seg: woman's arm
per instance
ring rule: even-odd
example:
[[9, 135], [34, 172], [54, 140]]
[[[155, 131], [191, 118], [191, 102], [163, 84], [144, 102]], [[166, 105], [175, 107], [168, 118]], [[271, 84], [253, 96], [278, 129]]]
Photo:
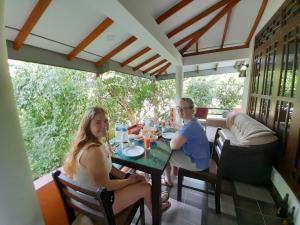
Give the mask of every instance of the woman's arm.
[[89, 174], [96, 184], [97, 185], [104, 187], [109, 191], [116, 190], [120, 189], [131, 184], [138, 182], [140, 180], [135, 176], [131, 176], [127, 179], [117, 179], [111, 180], [109, 176], [110, 171], [107, 170], [105, 166], [106, 164], [107, 157], [104, 153], [104, 150], [99, 147], [91, 147], [87, 152], [87, 154], [83, 155], [84, 159], [84, 163], [89, 173]]
[[125, 175], [127, 174], [122, 171], [114, 167], [112, 167], [112, 171], [111, 169], [110, 174], [114, 176], [115, 178], [120, 179], [125, 179]]

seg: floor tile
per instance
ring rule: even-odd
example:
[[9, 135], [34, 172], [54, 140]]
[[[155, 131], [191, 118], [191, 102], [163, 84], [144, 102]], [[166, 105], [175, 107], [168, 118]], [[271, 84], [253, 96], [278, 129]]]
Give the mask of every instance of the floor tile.
[[203, 225], [238, 225], [237, 222], [236, 218], [234, 217], [221, 214], [216, 214], [214, 210], [208, 210], [208, 212], [203, 214]]
[[[222, 214], [229, 215], [236, 217], [235, 207], [233, 199], [233, 197], [228, 195], [222, 194], [221, 195], [221, 210]], [[208, 208], [211, 209], [215, 210], [215, 199], [213, 195], [209, 195], [208, 200]]]
[[238, 208], [254, 213], [260, 213], [260, 210], [258, 206], [257, 201], [249, 198], [243, 197], [238, 196], [235, 203], [237, 208]]
[[256, 199], [254, 193], [253, 194], [253, 189], [252, 185], [247, 184], [239, 182], [234, 182], [235, 188], [238, 196], [243, 196], [249, 198]]
[[259, 186], [252, 186], [252, 192], [257, 200], [264, 201], [262, 202], [274, 203], [274, 201], [270, 193], [265, 187]]
[[262, 215], [258, 213], [253, 213], [249, 211], [247, 211], [237, 208], [237, 220], [239, 225], [264, 225], [264, 221]]
[[[162, 218], [162, 225], [202, 225], [202, 210], [198, 208], [179, 202], [173, 199], [170, 199], [171, 206], [167, 211], [163, 213]], [[149, 211], [145, 209], [145, 217], [146, 225], [151, 225], [152, 223], [152, 219]]]
[[264, 216], [264, 218], [266, 225], [282, 225], [282, 221], [283, 219], [278, 217], [268, 216]]
[[263, 215], [267, 215], [276, 217], [277, 208], [276, 208], [275, 204], [268, 203], [261, 201], [257, 200], [259, 201], [257, 201], [260, 209]]

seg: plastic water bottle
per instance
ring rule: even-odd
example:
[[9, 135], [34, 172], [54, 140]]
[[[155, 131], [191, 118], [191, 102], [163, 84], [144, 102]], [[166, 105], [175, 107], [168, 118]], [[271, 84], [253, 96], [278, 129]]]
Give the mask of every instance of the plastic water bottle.
[[115, 138], [116, 142], [121, 142], [122, 140], [122, 124], [121, 124], [117, 122], [115, 125]]
[[128, 131], [128, 125], [127, 124], [123, 124], [122, 127], [122, 142], [129, 142]]

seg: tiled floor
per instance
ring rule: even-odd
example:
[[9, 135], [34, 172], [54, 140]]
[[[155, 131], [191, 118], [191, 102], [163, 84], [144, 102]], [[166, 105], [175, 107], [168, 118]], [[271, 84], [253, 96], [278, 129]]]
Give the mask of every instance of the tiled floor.
[[[282, 224], [282, 221], [276, 217], [276, 210], [274, 202], [270, 193], [267, 188], [255, 186], [237, 182], [232, 182], [224, 181], [222, 186], [221, 205], [221, 209], [222, 213], [218, 216], [215, 212], [215, 207], [214, 196], [188, 189], [183, 188], [182, 198], [182, 202], [177, 202], [177, 181], [174, 179], [174, 187], [170, 189], [162, 185], [162, 190], [169, 190], [170, 194], [170, 201], [172, 205], [170, 209], [163, 214], [162, 219], [162, 225], [222, 225], [277, 225]], [[204, 182], [188, 178], [184, 178], [184, 184], [200, 188], [209, 188]], [[150, 213], [146, 209], [146, 224], [152, 224]]]

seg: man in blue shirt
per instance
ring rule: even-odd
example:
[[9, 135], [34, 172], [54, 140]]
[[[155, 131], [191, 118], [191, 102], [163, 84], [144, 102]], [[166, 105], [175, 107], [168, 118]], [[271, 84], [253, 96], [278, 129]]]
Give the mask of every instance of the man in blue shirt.
[[[193, 101], [189, 98], [182, 98], [177, 109], [180, 116], [183, 120], [184, 125], [179, 129], [175, 137], [171, 140], [170, 145], [171, 149], [174, 151], [170, 160], [171, 165], [193, 171], [199, 171], [208, 169], [209, 165], [210, 153], [209, 143], [204, 130], [202, 126], [194, 116], [194, 105]], [[171, 168], [169, 164], [166, 169], [165, 178], [165, 184], [172, 187], [171, 174]]]

